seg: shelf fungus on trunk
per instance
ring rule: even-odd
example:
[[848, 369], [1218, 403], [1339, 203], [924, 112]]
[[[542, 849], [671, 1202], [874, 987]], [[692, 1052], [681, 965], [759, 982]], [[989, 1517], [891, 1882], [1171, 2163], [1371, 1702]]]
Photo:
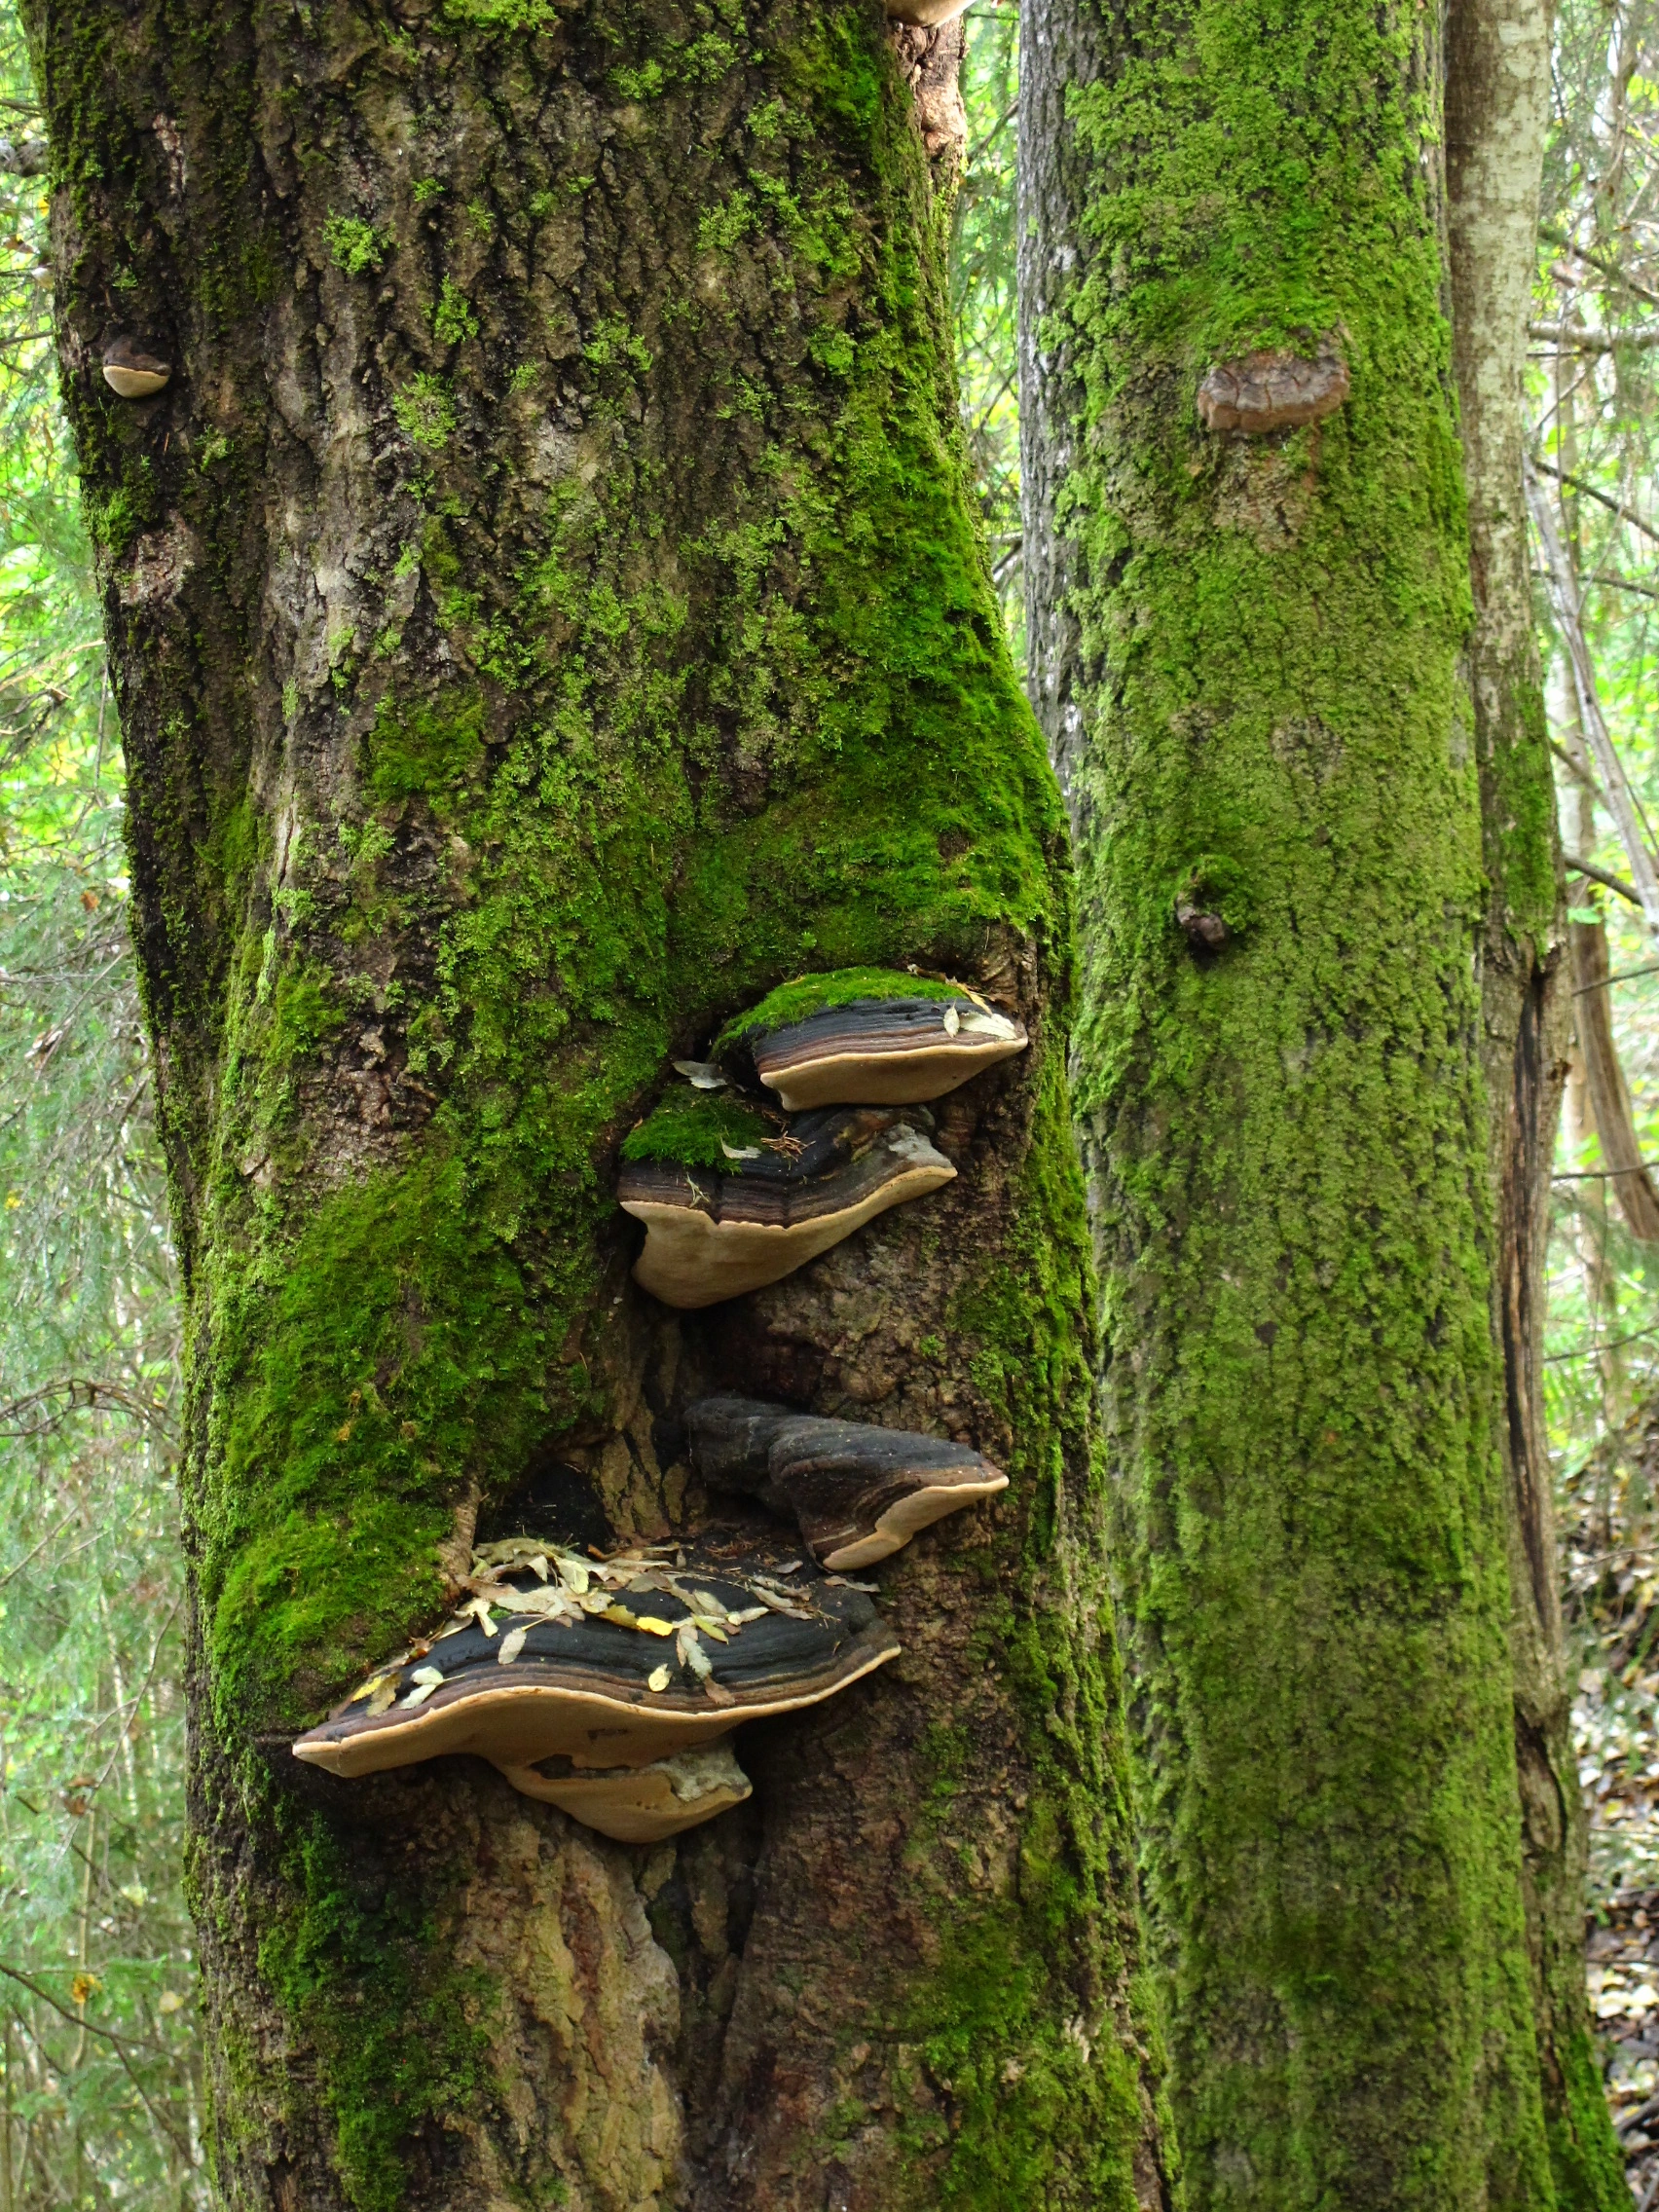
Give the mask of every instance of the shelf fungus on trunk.
[[1206, 428], [1215, 431], [1238, 431], [1256, 435], [1315, 423], [1335, 412], [1349, 395], [1350, 382], [1347, 363], [1334, 347], [1326, 346], [1310, 358], [1283, 350], [1260, 350], [1238, 359], [1213, 365], [1198, 389], [1198, 410]]
[[129, 338], [122, 336], [104, 350], [101, 365], [104, 382], [119, 397], [136, 399], [152, 396], [166, 387], [172, 374], [170, 363]]
[[862, 1587], [799, 1575], [799, 1562], [778, 1563], [749, 1547], [732, 1556], [659, 1545], [599, 1562], [528, 1537], [481, 1546], [463, 1588], [468, 1600], [438, 1633], [387, 1662], [324, 1722], [295, 1740], [294, 1756], [352, 1778], [460, 1752], [485, 1757], [526, 1793], [552, 1802], [598, 1830], [627, 1841], [650, 1841], [709, 1820], [749, 1792], [736, 1760], [700, 1757], [745, 1720], [793, 1712], [832, 1696], [896, 1656], [901, 1647]]
[[585, 1768], [566, 1757], [549, 1757], [530, 1766], [502, 1768], [507, 1780], [522, 1793], [551, 1803], [597, 1831], [626, 1843], [652, 1843], [708, 1821], [751, 1796], [752, 1787], [726, 1741], [672, 1754], [641, 1767]]
[[645, 1224], [646, 1239], [633, 1272], [641, 1286], [675, 1309], [699, 1309], [778, 1280], [839, 1242], [889, 1207], [930, 1193], [954, 1177], [956, 1168], [930, 1141], [917, 1120], [875, 1108], [845, 1107], [789, 1118], [739, 1097], [688, 1090], [673, 1093], [625, 1141], [617, 1195], [624, 1210]]
[[710, 1484], [754, 1494], [772, 1510], [793, 1518], [817, 1559], [831, 1569], [868, 1566], [892, 1555], [922, 1530], [1007, 1488], [1008, 1477], [970, 1447], [919, 1433], [803, 1414], [779, 1405], [719, 1393], [693, 1402], [683, 1416], [691, 1465]]
[[888, 20], [934, 29], [952, 22], [966, 12], [973, 0], [884, 0], [884, 12]]
[[[716, 1055], [743, 1049], [752, 1054], [760, 1083], [776, 1092], [783, 1107], [792, 1113], [836, 1104], [904, 1105], [931, 1102], [1027, 1047], [1025, 1027], [966, 986], [856, 971], [784, 985], [751, 1014], [729, 1025], [717, 1041]], [[831, 1003], [810, 1004], [813, 990], [834, 992]], [[849, 981], [859, 995], [846, 995]]]

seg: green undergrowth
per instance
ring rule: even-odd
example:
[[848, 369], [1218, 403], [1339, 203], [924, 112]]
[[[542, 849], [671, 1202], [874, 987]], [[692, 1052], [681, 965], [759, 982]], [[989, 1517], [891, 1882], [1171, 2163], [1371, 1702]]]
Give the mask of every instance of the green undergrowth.
[[631, 1130], [621, 1145], [621, 1158], [630, 1161], [659, 1161], [711, 1167], [724, 1173], [738, 1173], [743, 1163], [730, 1153], [756, 1148], [777, 1133], [775, 1125], [741, 1099], [688, 1089], [670, 1091], [646, 1119]]

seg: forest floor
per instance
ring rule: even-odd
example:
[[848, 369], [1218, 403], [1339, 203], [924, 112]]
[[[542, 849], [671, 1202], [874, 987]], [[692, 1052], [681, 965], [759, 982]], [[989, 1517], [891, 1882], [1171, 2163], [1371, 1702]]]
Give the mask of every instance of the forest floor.
[[1610, 2101], [1639, 2212], [1659, 2208], [1659, 1403], [1648, 1403], [1599, 1448], [1567, 1490], [1562, 1524], [1568, 1644], [1577, 1669], [1574, 1726], [1580, 1780], [1590, 1811], [1590, 1869], [1587, 1943], [1589, 1989]]

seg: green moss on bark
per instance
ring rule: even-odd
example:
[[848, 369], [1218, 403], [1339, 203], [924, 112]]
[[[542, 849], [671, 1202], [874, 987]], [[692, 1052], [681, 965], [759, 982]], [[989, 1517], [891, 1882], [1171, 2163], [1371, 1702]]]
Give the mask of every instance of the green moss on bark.
[[[1194, 2201], [1205, 2207], [1551, 2205], [1528, 1990], [1506, 1638], [1508, 1589], [1489, 1306], [1490, 1223], [1480, 1066], [1481, 809], [1458, 653], [1470, 618], [1461, 487], [1444, 323], [1433, 165], [1434, 28], [1419, 11], [1194, 0], [1119, 10], [1110, 63], [1070, 104], [1091, 177], [1089, 268], [1043, 344], [1074, 350], [1073, 466], [1057, 513], [1078, 553], [1082, 727], [1065, 740], [1083, 843], [1084, 983], [1078, 1052], [1103, 1254], [1107, 1396], [1130, 1533], [1153, 1908], [1170, 1980], [1177, 2104]], [[1324, 424], [1258, 438], [1204, 431], [1195, 402], [1209, 367], [1265, 347], [1309, 354], [1329, 341], [1347, 358], [1352, 394]], [[1183, 926], [1196, 910], [1226, 922], [1220, 941]]]
[[[1015, 961], [1034, 1008], [1068, 956], [1062, 810], [1003, 640], [967, 488], [923, 153], [876, 13], [696, 11], [692, 25], [611, 0], [578, 11], [460, 3], [384, 38], [350, 15], [236, 16], [182, 44], [144, 0], [145, 71], [106, 46], [86, 83], [47, 84], [56, 130], [133, 144], [146, 295], [179, 333], [172, 415], [114, 417], [89, 379], [71, 390], [92, 498], [156, 498], [108, 537], [146, 970], [191, 1294], [190, 1515], [202, 1610], [203, 1925], [228, 1990], [313, 2064], [321, 2120], [269, 2094], [319, 2197], [381, 2212], [411, 2195], [411, 2135], [444, 2118], [457, 2159], [488, 2125], [476, 2025], [498, 1997], [448, 1973], [437, 1930], [451, 1865], [414, 1838], [401, 1891], [355, 1864], [358, 1830], [312, 1801], [285, 1804], [276, 1863], [258, 1860], [274, 1814], [268, 1755], [437, 1609], [457, 1508], [500, 1497], [546, 1455], [615, 1438], [613, 1333], [656, 1326], [625, 1290], [631, 1236], [612, 1197], [618, 1151], [666, 1070], [788, 979], [856, 971], [978, 974], [992, 953]], [[1054, 1029], [1017, 1230], [961, 1309], [976, 1383], [1008, 1412], [1036, 1502], [1029, 1589], [997, 1631], [1031, 1681], [1021, 1719], [1045, 1761], [1041, 1883], [970, 1927], [946, 1888], [923, 1900], [966, 1947], [914, 1976], [914, 2012], [945, 2026], [973, 2123], [906, 2167], [888, 2202], [971, 2202], [1051, 2138], [1054, 2205], [1124, 2204], [1130, 2061], [1102, 2056], [1126, 2018], [1134, 1911], [1119, 1794], [1099, 1813], [1116, 1692], [1096, 1526], [1066, 1519], [1088, 1411], [1079, 1211]], [[280, 313], [189, 265], [188, 228], [210, 218], [282, 273]], [[63, 302], [83, 344], [104, 315], [107, 195], [92, 187]], [[271, 2188], [262, 2159], [231, 2022], [219, 2143], [248, 2200]], [[157, 154], [156, 116], [176, 117], [188, 152], [243, 128], [200, 202]], [[974, 1957], [1007, 1966], [1027, 1951], [1019, 1994], [986, 2010], [968, 1986]], [[996, 2088], [1011, 2062], [1033, 2081], [998, 2152]], [[336, 218], [348, 206], [385, 255], [374, 285]]]

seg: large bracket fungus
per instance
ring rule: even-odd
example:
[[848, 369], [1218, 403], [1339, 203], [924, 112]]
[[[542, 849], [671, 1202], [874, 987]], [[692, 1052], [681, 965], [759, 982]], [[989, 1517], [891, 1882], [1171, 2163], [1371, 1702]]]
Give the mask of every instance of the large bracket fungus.
[[1238, 359], [1213, 365], [1198, 389], [1198, 411], [1206, 428], [1216, 431], [1241, 431], [1252, 436], [1315, 423], [1335, 412], [1349, 394], [1350, 381], [1346, 362], [1333, 347], [1325, 347], [1311, 358], [1281, 350], [1260, 350]]
[[956, 1169], [914, 1123], [875, 1109], [839, 1108], [793, 1119], [778, 1135], [750, 1145], [721, 1144], [719, 1163], [637, 1156], [652, 1139], [649, 1122], [627, 1144], [617, 1196], [624, 1210], [645, 1224], [647, 1235], [633, 1273], [644, 1289], [682, 1310], [705, 1307], [780, 1279], [848, 1236], [885, 1209], [936, 1190], [955, 1176]]
[[815, 1558], [831, 1569], [866, 1567], [893, 1555], [927, 1526], [1007, 1489], [1007, 1476], [971, 1448], [928, 1435], [798, 1413], [781, 1406], [725, 1393], [694, 1401], [683, 1418], [691, 1464], [708, 1484], [754, 1493], [773, 1511], [794, 1518]]
[[824, 1701], [896, 1656], [900, 1647], [862, 1587], [812, 1578], [751, 1551], [737, 1559], [659, 1545], [599, 1562], [525, 1537], [479, 1548], [466, 1586], [468, 1601], [442, 1630], [387, 1662], [323, 1722], [295, 1740], [294, 1755], [341, 1776], [363, 1776], [456, 1752], [483, 1756], [529, 1793], [556, 1803], [603, 1832], [639, 1842], [699, 1824], [748, 1792], [736, 1767], [683, 1764], [746, 1720], [789, 1713]]

